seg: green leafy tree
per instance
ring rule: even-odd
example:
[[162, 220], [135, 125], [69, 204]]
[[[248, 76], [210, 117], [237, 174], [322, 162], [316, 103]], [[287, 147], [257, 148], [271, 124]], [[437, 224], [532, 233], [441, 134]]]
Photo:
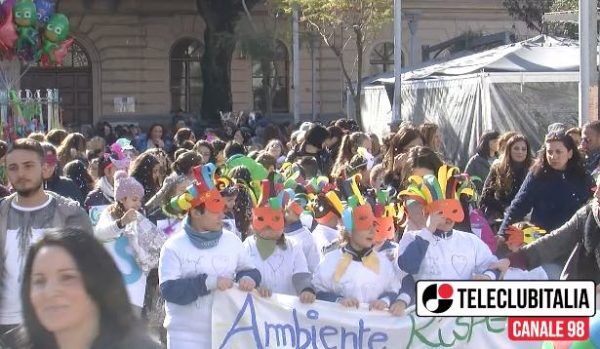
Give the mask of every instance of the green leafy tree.
[[[362, 124], [361, 111], [361, 99], [363, 72], [363, 65], [365, 50], [365, 43], [372, 39], [381, 27], [392, 19], [393, 9], [393, 0], [271, 0], [273, 4], [289, 14], [293, 12], [294, 7], [298, 6], [301, 12], [301, 21], [321, 37], [325, 45], [329, 47], [339, 62], [345, 82], [352, 96], [355, 107], [355, 115], [358, 123]], [[354, 62], [351, 67], [344, 58], [349, 54], [354, 55]], [[355, 50], [350, 50], [348, 45], [352, 42]]]

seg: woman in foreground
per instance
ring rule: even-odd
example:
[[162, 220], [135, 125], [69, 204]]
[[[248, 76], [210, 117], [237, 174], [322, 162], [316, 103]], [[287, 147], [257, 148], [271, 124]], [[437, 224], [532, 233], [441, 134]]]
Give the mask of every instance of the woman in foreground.
[[90, 235], [78, 230], [69, 228], [48, 232], [41, 240], [31, 247], [25, 265], [21, 295], [23, 309], [22, 348], [35, 349], [68, 349], [72, 348], [83, 349], [111, 348], [116, 349], [157, 349], [161, 347], [149, 338], [133, 315], [121, 274], [105, 248]]

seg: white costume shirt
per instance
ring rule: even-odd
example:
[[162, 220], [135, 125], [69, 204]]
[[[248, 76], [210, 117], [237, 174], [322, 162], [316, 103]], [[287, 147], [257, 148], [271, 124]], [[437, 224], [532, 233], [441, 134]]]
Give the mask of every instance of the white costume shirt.
[[285, 239], [286, 248], [284, 249], [277, 245], [272, 255], [265, 260], [263, 260], [258, 250], [256, 236], [251, 236], [246, 239], [243, 244], [252, 261], [261, 274], [261, 285], [267, 288], [273, 292], [295, 296], [298, 294], [293, 282], [293, 275], [302, 273], [309, 274], [306, 261], [300, 245], [297, 241], [289, 239]]
[[255, 268], [240, 239], [230, 232], [224, 231], [215, 247], [204, 249], [200, 249], [194, 246], [185, 232], [181, 231], [170, 237], [161, 250], [159, 266], [159, 279], [161, 284], [166, 281], [194, 277], [203, 274], [207, 274], [206, 286], [212, 292], [207, 295], [201, 296], [190, 304], [182, 305], [166, 302], [166, 316], [164, 325], [168, 332], [168, 348], [173, 349], [211, 349], [211, 330], [213, 295], [216, 290], [217, 277], [221, 276], [234, 279], [236, 272]]
[[369, 303], [376, 300], [385, 292], [397, 293], [400, 288], [400, 279], [392, 263], [385, 255], [375, 252], [379, 260], [379, 272], [377, 273], [366, 267], [359, 261], [352, 261], [338, 283], [334, 279], [334, 275], [337, 267], [343, 255], [342, 248], [325, 254], [323, 261], [319, 265], [313, 276], [313, 284], [317, 292], [333, 292], [345, 298], [354, 297], [362, 303]]

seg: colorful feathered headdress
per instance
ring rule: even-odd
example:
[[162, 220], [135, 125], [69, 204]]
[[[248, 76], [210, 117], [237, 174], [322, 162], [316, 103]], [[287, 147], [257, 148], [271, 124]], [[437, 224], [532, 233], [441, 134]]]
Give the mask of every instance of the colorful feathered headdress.
[[375, 226], [376, 230], [375, 239], [375, 244], [395, 238], [395, 220], [399, 219], [394, 198], [396, 195], [394, 188], [390, 188], [386, 190], [380, 189], [376, 190], [376, 196], [373, 211], [375, 218]]
[[410, 205], [415, 202], [421, 204], [424, 208], [426, 213], [441, 212], [446, 218], [456, 222], [461, 222], [464, 218], [464, 213], [459, 200], [463, 194], [473, 198], [476, 194], [472, 183], [466, 175], [460, 174], [458, 168], [444, 165], [439, 168], [437, 178], [435, 175], [415, 176], [409, 177], [409, 187], [398, 195], [405, 200], [405, 205]]
[[220, 193], [221, 190], [231, 184], [227, 178], [223, 177], [215, 176], [216, 166], [211, 163], [204, 165], [200, 165], [193, 168], [193, 173], [195, 181], [189, 186], [184, 193], [171, 199], [169, 204], [162, 209], [168, 214], [181, 217], [191, 209], [204, 204], [207, 210], [214, 213], [219, 213], [224, 211], [224, 201]]
[[252, 210], [252, 225], [255, 231], [260, 232], [268, 228], [275, 232], [279, 232], [283, 233], [284, 225], [284, 215], [283, 210], [288, 199], [289, 192], [285, 191], [282, 184], [275, 183], [273, 172], [268, 177], [268, 179], [261, 180], [261, 190], [260, 197], [256, 206]]
[[374, 223], [374, 217], [372, 208], [360, 191], [358, 183], [359, 183], [361, 178], [359, 174], [357, 174], [347, 179], [342, 182], [340, 190], [346, 198], [342, 215], [342, 222], [348, 233], [350, 234], [355, 230], [365, 230], [371, 228]]

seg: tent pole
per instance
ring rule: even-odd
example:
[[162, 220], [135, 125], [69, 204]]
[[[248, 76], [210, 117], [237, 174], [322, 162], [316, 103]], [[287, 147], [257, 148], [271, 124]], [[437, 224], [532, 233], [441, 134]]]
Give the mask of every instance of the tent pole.
[[402, 0], [394, 0], [394, 76], [395, 80], [394, 87], [394, 92], [392, 116], [392, 122], [400, 123], [401, 119], [401, 79], [402, 57], [402, 10], [401, 8]]
[[598, 81], [597, 56], [597, 2], [590, 0], [579, 0], [579, 31], [580, 55], [579, 90], [579, 125], [582, 126], [589, 121], [598, 119]]

